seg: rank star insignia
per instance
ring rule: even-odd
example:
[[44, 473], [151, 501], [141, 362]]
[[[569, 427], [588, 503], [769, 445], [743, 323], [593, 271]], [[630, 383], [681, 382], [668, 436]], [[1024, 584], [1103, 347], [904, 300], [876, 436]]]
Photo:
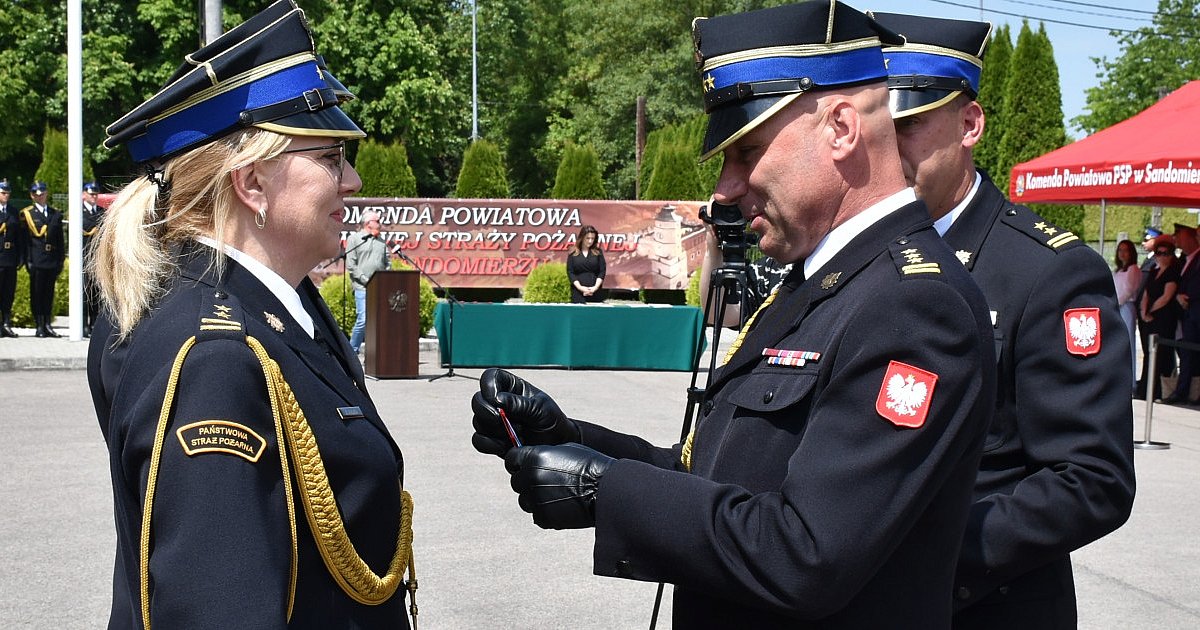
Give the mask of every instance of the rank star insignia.
[[956, 250], [955, 255], [964, 266], [968, 264], [973, 253], [965, 250]]
[[715, 89], [715, 81], [711, 74], [707, 74], [703, 81], [703, 89], [706, 93], [714, 89]]
[[280, 318], [274, 314], [264, 311], [264, 317], [269, 326], [277, 332], [281, 334], [284, 330], [284, 325]]
[[1101, 348], [1101, 338], [1100, 315], [1099, 308], [1080, 308], [1070, 309], [1064, 312], [1064, 324], [1066, 339], [1066, 348], [1069, 353], [1080, 356], [1090, 356], [1098, 353]]
[[898, 361], [891, 361], [885, 373], [875, 405], [877, 413], [897, 426], [911, 428], [918, 428], [922, 426], [926, 418], [938, 376], [935, 374]]
[[231, 311], [231, 307], [223, 305], [214, 305], [214, 315], [221, 318], [226, 319], [230, 318]]
[[839, 280], [843, 272], [835, 272], [827, 275], [821, 280], [820, 287], [824, 290], [828, 290], [834, 286]]

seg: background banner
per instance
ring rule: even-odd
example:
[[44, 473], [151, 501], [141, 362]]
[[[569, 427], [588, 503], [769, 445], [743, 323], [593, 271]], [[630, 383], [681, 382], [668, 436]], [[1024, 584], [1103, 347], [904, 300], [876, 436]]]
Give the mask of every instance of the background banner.
[[369, 210], [380, 212], [383, 238], [393, 250], [397, 248], [445, 287], [522, 288], [529, 271], [546, 262], [564, 262], [583, 224], [595, 226], [607, 264], [606, 289], [684, 289], [690, 273], [700, 266], [704, 250], [705, 225], [697, 217], [702, 201], [602, 201], [596, 200], [347, 198], [343, 240], [359, 228], [362, 213]]

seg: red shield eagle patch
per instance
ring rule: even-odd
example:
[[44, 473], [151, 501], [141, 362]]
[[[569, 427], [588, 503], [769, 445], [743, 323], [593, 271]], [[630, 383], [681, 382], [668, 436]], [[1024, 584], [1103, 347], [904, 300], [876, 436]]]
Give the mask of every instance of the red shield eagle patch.
[[1098, 308], [1092, 307], [1090, 308], [1077, 308], [1066, 310], [1063, 315], [1064, 321], [1066, 348], [1072, 355], [1087, 356], [1097, 354], [1101, 348], [1101, 338], [1100, 313]]
[[891, 361], [886, 372], [875, 404], [876, 410], [881, 416], [898, 426], [916, 428], [922, 426], [926, 418], [938, 376], [933, 373], [896, 361]]

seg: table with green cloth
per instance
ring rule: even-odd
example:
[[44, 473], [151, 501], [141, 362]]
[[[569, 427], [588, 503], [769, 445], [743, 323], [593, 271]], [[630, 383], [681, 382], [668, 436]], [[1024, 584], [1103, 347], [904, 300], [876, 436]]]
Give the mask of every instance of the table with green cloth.
[[703, 328], [701, 309], [689, 306], [649, 305], [484, 303], [458, 302], [454, 304], [452, 331], [450, 324], [451, 311], [448, 303], [440, 301], [435, 310], [435, 322], [442, 365], [469, 367], [520, 367], [553, 366], [581, 368], [690, 371]]

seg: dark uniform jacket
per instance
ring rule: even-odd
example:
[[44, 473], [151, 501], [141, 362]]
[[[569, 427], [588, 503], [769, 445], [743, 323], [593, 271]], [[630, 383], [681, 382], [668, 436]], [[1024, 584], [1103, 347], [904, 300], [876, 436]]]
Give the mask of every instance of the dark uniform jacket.
[[[1132, 416], [1128, 382], [1131, 359], [1126, 329], [1119, 314], [1111, 274], [1105, 261], [1072, 233], [1053, 227], [1029, 209], [1009, 202], [985, 175], [976, 196], [944, 236], [984, 292], [995, 318], [994, 335], [999, 361], [997, 408], [986, 441], [956, 581], [956, 608], [971, 607], [955, 615], [955, 628], [1075, 628], [1075, 603], [1068, 553], [1118, 528], [1128, 517], [1133, 501]], [[1089, 328], [1088, 319], [1097, 319], [1095, 328]]]
[[[952, 574], [969, 505], [970, 491], [994, 397], [994, 360], [984, 298], [931, 227], [924, 203], [908, 204], [867, 228], [806, 281], [799, 261], [729, 363], [716, 372], [702, 404], [691, 455], [691, 475], [679, 470], [680, 448], [658, 450], [637, 439], [581, 423], [584, 443], [618, 458], [600, 481], [597, 494], [594, 570], [599, 575], [675, 583], [673, 622], [675, 628], [903, 629], [936, 630], [950, 628]], [[884, 415], [898, 413], [916, 373], [925, 395], [909, 401], [920, 426], [902, 426]], [[763, 349], [805, 351], [806, 360], [773, 364]]]
[[26, 235], [26, 227], [22, 224], [24, 220], [20, 211], [8, 204], [4, 210], [0, 210], [0, 268], [11, 268], [20, 266], [24, 263], [27, 252], [24, 242]]
[[44, 207], [48, 215], [44, 215], [33, 204], [21, 210], [28, 236], [27, 264], [36, 269], [61, 269], [65, 258], [64, 221], [62, 212], [48, 205]]
[[[403, 465], [401, 455], [366, 392], [362, 372], [340, 333], [328, 353], [295, 322], [274, 294], [232, 259], [219, 282], [206, 269], [213, 251], [195, 244], [184, 257], [183, 273], [157, 308], [118, 345], [107, 317], [100, 320], [91, 341], [87, 371], [100, 426], [109, 447], [118, 541], [110, 628], [142, 628], [139, 545], [156, 432], [177, 354], [191, 336], [197, 336], [180, 369], [161, 449], [151, 523], [149, 581], [152, 628], [407, 628], [403, 586], [379, 606], [356, 603], [335, 583], [316, 546], [302, 497], [294, 483], [289, 507], [272, 406], [261, 361], [248, 345], [247, 336], [256, 339], [279, 367], [311, 429], [352, 546], [377, 576], [384, 576], [398, 546]], [[307, 278], [299, 290], [318, 331], [334, 331], [332, 317]], [[293, 556], [292, 521], [298, 537], [294, 606], [290, 623], [286, 621]], [[293, 479], [300, 466], [288, 461]]]
[[85, 257], [90, 256], [92, 248], [102, 220], [106, 209], [97, 205], [88, 208], [85, 203], [82, 209], [81, 231], [84, 244], [83, 249]]

